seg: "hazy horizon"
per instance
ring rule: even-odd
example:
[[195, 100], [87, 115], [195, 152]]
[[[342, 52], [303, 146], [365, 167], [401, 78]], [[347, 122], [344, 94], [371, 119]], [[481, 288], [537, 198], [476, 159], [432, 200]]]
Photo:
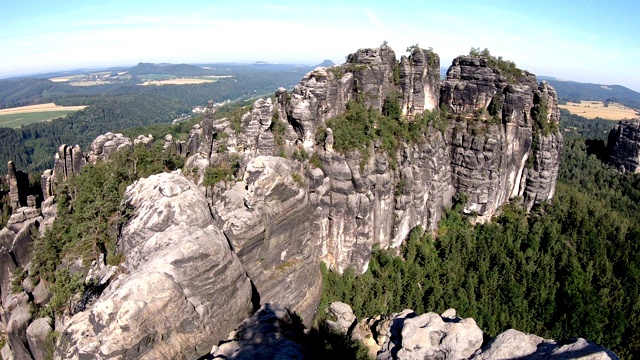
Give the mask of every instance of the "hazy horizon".
[[115, 0], [88, 4], [76, 0], [59, 3], [44, 1], [5, 3], [0, 25], [0, 47], [10, 49], [0, 60], [0, 78], [87, 68], [133, 66], [139, 62], [192, 64], [256, 62], [316, 65], [327, 58], [340, 65], [346, 56], [360, 48], [379, 46], [385, 39], [400, 58], [408, 46], [418, 43], [423, 48], [431, 47], [441, 56], [441, 66], [448, 67], [455, 56], [468, 53], [471, 47], [489, 48], [492, 53], [513, 61], [520, 67], [538, 75], [582, 82], [624, 86], [640, 92], [640, 74], [635, 68], [640, 55], [634, 19], [640, 7], [631, 0], [616, 1], [614, 6], [601, 0], [573, 0], [560, 3], [548, 0], [510, 1], [461, 1], [445, 4], [434, 1], [406, 1], [387, 3], [357, 1], [347, 4], [332, 0], [314, 4], [302, 4], [292, 1], [271, 2], [189, 1], [177, 5], [167, 1], [157, 1], [151, 5], [136, 1]]

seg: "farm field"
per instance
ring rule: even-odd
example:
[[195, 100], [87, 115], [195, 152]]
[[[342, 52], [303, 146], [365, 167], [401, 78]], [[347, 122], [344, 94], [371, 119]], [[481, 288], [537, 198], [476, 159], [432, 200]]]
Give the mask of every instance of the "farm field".
[[57, 118], [66, 116], [69, 113], [83, 109], [87, 106], [59, 106], [52, 103], [44, 104], [4, 109], [0, 109], [0, 127], [6, 127], [15, 128], [36, 122], [47, 121]]
[[213, 82], [217, 81], [220, 77], [201, 77], [203, 78], [197, 77], [199, 78], [181, 78], [158, 80], [146, 81], [140, 85], [144, 86], [149, 85], [182, 85], [199, 84]]
[[629, 108], [617, 103], [609, 103], [608, 107], [605, 107], [603, 101], [582, 101], [578, 103], [567, 102], [566, 105], [559, 105], [560, 108], [565, 109], [572, 113], [589, 119], [593, 119], [597, 117], [605, 119], [614, 120], [630, 119], [639, 117], [638, 112], [636, 110]]

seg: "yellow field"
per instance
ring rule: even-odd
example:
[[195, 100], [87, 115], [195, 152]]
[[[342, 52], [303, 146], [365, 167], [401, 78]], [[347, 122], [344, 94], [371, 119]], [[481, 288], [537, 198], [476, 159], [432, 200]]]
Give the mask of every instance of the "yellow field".
[[74, 86], [91, 86], [98, 85], [109, 84], [112, 82], [106, 81], [79, 81], [77, 82], [70, 82], [69, 85]]
[[617, 103], [609, 103], [609, 107], [604, 107], [603, 101], [582, 101], [579, 103], [573, 103], [569, 102], [565, 105], [559, 105], [560, 108], [565, 109], [572, 113], [589, 119], [593, 119], [599, 117], [604, 119], [617, 120], [636, 118], [640, 116], [636, 111]]
[[43, 104], [27, 106], [12, 108], [4, 109], [0, 109], [0, 115], [9, 115], [29, 113], [45, 112], [54, 111], [60, 111], [64, 110], [73, 111], [82, 110], [88, 106], [64, 106], [56, 105], [53, 103], [46, 103], [48, 104]]
[[203, 83], [214, 82], [218, 80], [215, 78], [184, 78], [180, 79], [173, 79], [153, 81], [148, 81], [140, 85], [180, 85], [199, 84]]

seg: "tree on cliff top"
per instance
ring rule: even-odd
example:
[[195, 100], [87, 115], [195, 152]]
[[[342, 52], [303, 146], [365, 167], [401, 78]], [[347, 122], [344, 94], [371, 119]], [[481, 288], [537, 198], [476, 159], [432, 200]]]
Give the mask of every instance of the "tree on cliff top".
[[490, 53], [489, 49], [485, 48], [486, 49], [482, 50], [478, 47], [476, 48], [472, 47], [469, 52], [469, 56], [476, 57], [482, 57], [487, 59], [490, 68], [497, 70], [503, 75], [506, 76], [510, 83], [523, 75], [521, 69], [517, 68], [515, 62], [507, 60], [505, 60], [500, 56], [496, 57]]

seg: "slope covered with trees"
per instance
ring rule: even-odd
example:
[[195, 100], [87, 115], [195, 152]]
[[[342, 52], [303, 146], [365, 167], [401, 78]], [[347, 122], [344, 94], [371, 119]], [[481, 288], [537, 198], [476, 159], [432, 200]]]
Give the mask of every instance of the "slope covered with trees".
[[83, 110], [70, 114], [65, 118], [57, 119], [50, 122], [44, 122], [31, 124], [18, 129], [0, 128], [0, 162], [5, 164], [10, 160], [14, 161], [17, 168], [31, 172], [40, 172], [53, 166], [53, 157], [59, 146], [63, 144], [73, 145], [78, 144], [84, 149], [99, 135], [109, 131], [117, 131], [132, 127], [168, 122], [190, 109], [187, 105], [160, 95], [138, 94], [125, 94], [114, 96], [107, 96], [87, 99], [89, 107]]

